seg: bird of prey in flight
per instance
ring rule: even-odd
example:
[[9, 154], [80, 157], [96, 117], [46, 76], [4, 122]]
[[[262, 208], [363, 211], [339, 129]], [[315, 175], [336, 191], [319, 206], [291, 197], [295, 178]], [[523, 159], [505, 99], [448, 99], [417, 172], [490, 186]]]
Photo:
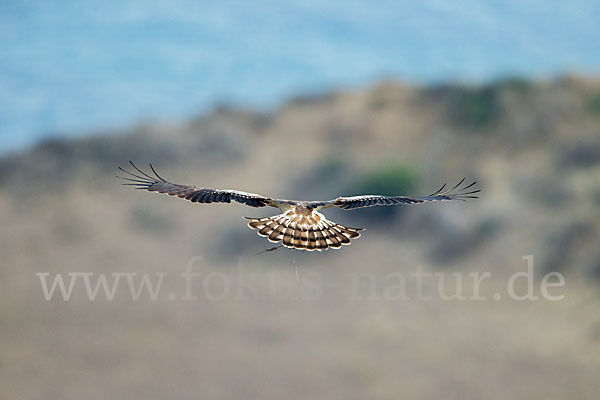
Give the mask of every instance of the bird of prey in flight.
[[137, 174], [118, 167], [127, 177], [117, 176], [129, 182], [123, 184], [154, 192], [167, 194], [198, 203], [230, 203], [232, 200], [245, 205], [258, 208], [268, 206], [278, 208], [282, 213], [271, 217], [261, 218], [247, 218], [249, 228], [258, 230], [258, 235], [265, 237], [272, 243], [282, 242], [282, 245], [288, 248], [311, 251], [317, 250], [338, 249], [343, 245], [349, 245], [352, 239], [360, 237], [360, 232], [364, 228], [353, 228], [344, 226], [328, 220], [319, 210], [335, 207], [347, 210], [365, 207], [389, 205], [414, 204], [431, 201], [454, 200], [463, 200], [479, 197], [474, 195], [481, 190], [474, 190], [474, 182], [461, 188], [465, 178], [449, 190], [445, 184], [437, 191], [427, 196], [410, 197], [406, 196], [363, 195], [348, 197], [341, 197], [326, 201], [307, 201], [276, 199], [257, 194], [225, 189], [213, 189], [172, 183], [161, 177], [150, 163], [153, 176], [141, 170], [130, 161]]

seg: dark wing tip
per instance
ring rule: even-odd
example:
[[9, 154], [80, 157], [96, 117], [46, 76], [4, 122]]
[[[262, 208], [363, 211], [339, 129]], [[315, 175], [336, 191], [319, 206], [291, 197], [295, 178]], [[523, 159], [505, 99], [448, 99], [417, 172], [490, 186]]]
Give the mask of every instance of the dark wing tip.
[[[154, 167], [150, 162], [150, 168], [155, 176], [151, 176], [151, 175], [145, 172], [133, 163], [133, 161], [129, 160], [129, 163], [136, 172], [142, 175], [139, 175], [125, 169], [120, 166], [117, 166], [118, 170], [123, 172], [136, 179], [128, 179], [131, 180], [136, 181], [136, 180], [147, 184], [160, 182], [171, 183], [159, 175]], [[122, 179], [126, 179], [128, 178], [119, 177]]]
[[431, 194], [429, 195], [432, 196], [436, 195], [442, 192], [446, 186], [448, 184], [444, 183], [439, 189]]
[[470, 198], [479, 198], [479, 196], [473, 196], [473, 195], [481, 192], [481, 189], [477, 189], [469, 191], [468, 190], [475, 187], [478, 181], [474, 181], [466, 186], [455, 191], [465, 180], [464, 177], [459, 184], [449, 194], [451, 198], [460, 199], [462, 200]]
[[[432, 197], [438, 200], [463, 200], [473, 198], [479, 198], [479, 196], [472, 196], [475, 194], [481, 192], [481, 189], [475, 189], [474, 187], [479, 182], [475, 181], [461, 188], [460, 186], [465, 182], [466, 178], [462, 178], [459, 182], [450, 189], [442, 190], [446, 187], [446, 183], [437, 191], [427, 197]], [[467, 191], [472, 188], [476, 190]]]
[[152, 164], [153, 163], [149, 163], [151, 169], [154, 174], [155, 174], [158, 179], [164, 182], [167, 182], [167, 180], [161, 177], [156, 171]]

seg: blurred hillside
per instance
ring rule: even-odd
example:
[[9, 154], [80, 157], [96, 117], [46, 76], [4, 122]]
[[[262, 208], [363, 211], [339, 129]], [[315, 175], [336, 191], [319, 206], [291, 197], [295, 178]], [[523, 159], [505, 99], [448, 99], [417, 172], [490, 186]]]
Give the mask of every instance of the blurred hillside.
[[[510, 79], [474, 87], [453, 85], [419, 88], [388, 81], [360, 91], [344, 91], [294, 98], [271, 114], [221, 107], [190, 122], [169, 125], [150, 124], [80, 140], [49, 140], [24, 153], [0, 159], [0, 206], [2, 267], [0, 271], [0, 398], [165, 398], [201, 398], [397, 398], [398, 394], [419, 398], [593, 398], [599, 389], [600, 355], [600, 291], [600, 80], [567, 76], [547, 83]], [[370, 271], [379, 276], [399, 270], [409, 275], [419, 265], [430, 271], [492, 271], [491, 289], [504, 283], [510, 275], [525, 268], [522, 256], [534, 254], [536, 277], [555, 270], [567, 277], [565, 302], [421, 302], [347, 301], [348, 286], [326, 288], [319, 301], [262, 300], [206, 302], [132, 301], [126, 297], [91, 303], [81, 292], [70, 301], [44, 300], [36, 272], [181, 272], [192, 257], [203, 256], [203, 265], [234, 276], [238, 265], [282, 285], [295, 274], [290, 250], [253, 255], [271, 245], [247, 228], [242, 216], [274, 216], [276, 209], [253, 209], [238, 205], [199, 205], [123, 187], [114, 177], [117, 165], [126, 166], [129, 158], [141, 166], [151, 161], [161, 175], [174, 182], [243, 190], [285, 198], [326, 199], [369, 192], [425, 194], [464, 178], [480, 181], [482, 193], [480, 200], [326, 213], [334, 222], [367, 229], [361, 238], [341, 250], [295, 255], [300, 277], [307, 271], [320, 271], [329, 282], [351, 273]]]

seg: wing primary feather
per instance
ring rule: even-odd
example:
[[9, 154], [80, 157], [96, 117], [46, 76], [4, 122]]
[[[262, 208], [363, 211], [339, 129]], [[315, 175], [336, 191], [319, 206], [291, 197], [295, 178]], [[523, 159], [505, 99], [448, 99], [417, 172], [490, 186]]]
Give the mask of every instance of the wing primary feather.
[[137, 184], [146, 184], [149, 182], [146, 180], [135, 179], [123, 177], [116, 175], [114, 176], [117, 178], [118, 178], [129, 181], [136, 182], [140, 182]]
[[463, 179], [450, 190], [446, 193], [450, 193], [452, 192], [456, 189], [464, 182], [466, 178], [461, 178]]
[[144, 172], [140, 169], [130, 160], [129, 161], [129, 162], [132, 166], [135, 169], [140, 173], [150, 179], [154, 181], [156, 179], [152, 177]]
[[118, 169], [136, 178], [141, 179], [145, 181], [148, 180], [145, 178], [132, 173], [131, 172], [126, 170], [119, 166], [118, 165]]
[[167, 180], [166, 180], [159, 175], [156, 171], [151, 163], [149, 164], [151, 169], [156, 176], [157, 177], [164, 182], [167, 182]]
[[475, 185], [478, 182], [476, 181], [473, 182], [467, 186], [462, 189], [463, 191], [468, 189]]
[[436, 195], [440, 193], [441, 193], [444, 188], [446, 187], [446, 183], [444, 183], [441, 188], [429, 195], [432, 196]]

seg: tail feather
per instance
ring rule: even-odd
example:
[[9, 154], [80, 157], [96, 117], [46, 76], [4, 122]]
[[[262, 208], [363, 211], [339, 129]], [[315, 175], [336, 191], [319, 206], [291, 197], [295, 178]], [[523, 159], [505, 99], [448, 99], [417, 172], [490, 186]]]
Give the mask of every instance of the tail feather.
[[328, 248], [328, 244], [326, 239], [322, 231], [317, 229], [318, 230], [315, 230], [316, 243], [317, 247], [316, 245], [317, 250], [325, 250]]
[[261, 228], [258, 233], [263, 236], [269, 236], [272, 231], [278, 226], [278, 222], [276, 219], [272, 219], [274, 220], [269, 221], [266, 225]]
[[294, 247], [293, 243], [294, 229], [292, 226], [291, 222], [287, 221], [286, 222], [286, 227], [285, 229], [282, 243], [285, 247], [292, 248]]
[[302, 244], [301, 235], [301, 230], [299, 229], [300, 228], [295, 226], [293, 232], [293, 243], [295, 248], [301, 248], [301, 242]]
[[345, 228], [338, 225], [330, 222], [330, 232], [334, 232], [333, 233], [338, 241], [343, 244], [348, 244], [350, 243], [350, 239], [341, 232], [346, 229]]
[[271, 221], [273, 217], [263, 218], [249, 218], [245, 217], [251, 221], [247, 225], [252, 229], [259, 229], [265, 226], [267, 223]]
[[259, 235], [265, 237], [271, 242], [281, 242], [284, 247], [310, 251], [321, 251], [330, 248], [338, 249], [345, 245], [351, 244], [351, 240], [360, 237], [361, 228], [352, 228], [348, 227], [328, 221], [325, 217], [319, 214], [320, 221], [316, 224], [311, 224], [304, 222], [293, 213], [286, 212], [286, 213], [271, 217], [263, 218], [253, 218], [245, 217], [249, 220], [248, 225], [251, 229], [256, 229]]
[[342, 244], [341, 243], [339, 239], [337, 237], [334, 231], [330, 228], [325, 230], [327, 234], [328, 238], [328, 242], [331, 248], [340, 248]]
[[282, 224], [278, 224], [272, 231], [268, 236], [268, 240], [275, 243], [283, 239], [283, 232], [286, 228], [286, 226]]
[[301, 236], [302, 240], [302, 244], [303, 248], [308, 249], [309, 247], [309, 231], [310, 227], [308, 226], [304, 226], [306, 227], [300, 228], [302, 229], [301, 232], [302, 232]]
[[310, 225], [308, 233], [308, 238], [307, 249], [308, 251], [312, 251], [316, 249], [316, 237], [314, 229], [314, 227]]

